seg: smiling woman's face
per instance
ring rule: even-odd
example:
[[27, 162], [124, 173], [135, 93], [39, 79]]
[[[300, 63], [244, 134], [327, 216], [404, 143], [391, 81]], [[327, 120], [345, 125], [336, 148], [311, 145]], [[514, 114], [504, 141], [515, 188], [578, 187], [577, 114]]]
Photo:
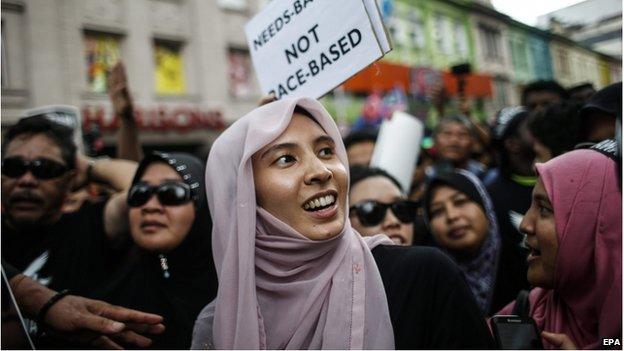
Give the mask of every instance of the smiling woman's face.
[[335, 143], [315, 121], [295, 112], [287, 129], [276, 139], [253, 155], [252, 160], [257, 203], [261, 207], [311, 240], [322, 240], [336, 236], [342, 231], [345, 221], [346, 192], [348, 183], [346, 169], [335, 153]]

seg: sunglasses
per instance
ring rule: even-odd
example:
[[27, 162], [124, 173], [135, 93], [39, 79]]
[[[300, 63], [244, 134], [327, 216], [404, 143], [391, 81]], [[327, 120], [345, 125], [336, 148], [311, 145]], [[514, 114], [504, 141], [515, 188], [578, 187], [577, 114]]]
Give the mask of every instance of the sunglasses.
[[153, 195], [156, 195], [160, 203], [165, 206], [176, 206], [185, 204], [191, 201], [192, 199], [190, 186], [182, 182], [166, 182], [155, 187], [143, 182], [139, 182], [131, 187], [128, 194], [127, 202], [130, 207], [140, 207], [147, 203]]
[[403, 223], [413, 223], [416, 218], [418, 203], [410, 200], [399, 200], [389, 204], [382, 203], [374, 200], [367, 200], [351, 207], [350, 208], [350, 213], [355, 213], [362, 225], [368, 227], [375, 226], [382, 222], [386, 215], [386, 211], [390, 208], [395, 216]]
[[2, 160], [1, 171], [2, 174], [11, 178], [18, 178], [29, 172], [35, 177], [39, 179], [51, 179], [56, 178], [66, 173], [69, 169], [66, 165], [54, 160], [46, 158], [39, 158], [32, 160], [25, 160], [24, 158], [15, 156], [16, 157], [8, 157]]

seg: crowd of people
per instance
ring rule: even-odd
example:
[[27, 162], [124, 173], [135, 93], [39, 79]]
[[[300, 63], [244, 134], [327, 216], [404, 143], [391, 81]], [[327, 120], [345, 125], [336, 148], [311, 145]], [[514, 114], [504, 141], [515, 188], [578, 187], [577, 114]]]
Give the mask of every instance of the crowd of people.
[[[121, 121], [116, 158], [90, 158], [78, 152], [70, 129], [42, 115], [22, 119], [4, 134], [2, 144], [2, 267], [35, 344], [42, 348], [100, 347], [107, 348], [204, 349], [451, 349], [497, 348], [487, 320], [494, 315], [517, 314], [534, 318], [545, 348], [600, 348], [604, 339], [622, 339], [621, 255], [621, 82], [596, 92], [588, 85], [567, 91], [554, 81], [538, 81], [524, 88], [521, 105], [504, 108], [487, 124], [465, 114], [442, 116], [430, 134], [434, 146], [423, 147], [415, 164], [411, 189], [407, 189], [387, 170], [369, 166], [379, 131], [367, 127], [342, 136], [332, 117], [316, 99], [263, 99], [258, 107], [229, 126], [213, 144], [206, 163], [192, 155], [164, 150], [143, 155], [122, 63], [109, 76], [111, 104]], [[5, 338], [5, 324], [21, 321], [3, 317], [3, 346], [17, 347], [25, 340]]]

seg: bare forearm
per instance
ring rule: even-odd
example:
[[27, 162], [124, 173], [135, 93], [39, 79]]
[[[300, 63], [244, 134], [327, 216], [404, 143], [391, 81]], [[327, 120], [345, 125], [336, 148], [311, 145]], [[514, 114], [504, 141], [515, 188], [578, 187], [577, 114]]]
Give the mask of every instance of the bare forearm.
[[136, 122], [131, 114], [133, 110], [129, 110], [128, 115], [120, 117], [121, 125], [118, 133], [117, 148], [117, 158], [140, 162], [142, 155], [142, 151], [138, 136], [138, 128]]
[[29, 318], [34, 318], [43, 306], [51, 297], [55, 295], [54, 291], [21, 274], [18, 274], [9, 281], [9, 283], [14, 294], [17, 302], [22, 312]]

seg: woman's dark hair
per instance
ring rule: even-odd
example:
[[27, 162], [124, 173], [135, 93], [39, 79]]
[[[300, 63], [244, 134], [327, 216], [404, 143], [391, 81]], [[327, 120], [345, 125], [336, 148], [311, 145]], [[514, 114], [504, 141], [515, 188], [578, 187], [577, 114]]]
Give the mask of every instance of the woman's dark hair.
[[2, 156], [3, 158], [8, 145], [19, 136], [24, 135], [30, 135], [43, 134], [49, 138], [60, 148], [62, 157], [69, 169], [75, 169], [76, 147], [72, 135], [72, 131], [70, 128], [53, 121], [44, 116], [39, 115], [20, 119], [17, 124], [8, 129], [5, 135], [2, 145]]
[[553, 157], [560, 155], [568, 151], [573, 150], [575, 145], [579, 142], [578, 137], [581, 123], [579, 115], [580, 104], [572, 101], [567, 101], [554, 104], [532, 115], [528, 122], [529, 130], [538, 141], [550, 149]]
[[343, 140], [346, 149], [348, 149], [350, 146], [361, 142], [368, 141], [375, 143], [378, 137], [378, 133], [379, 133], [378, 129], [373, 127], [374, 128], [367, 128], [350, 132]]
[[350, 168], [350, 189], [357, 183], [367, 178], [377, 176], [381, 176], [386, 178], [396, 185], [401, 192], [403, 192], [402, 187], [397, 179], [384, 170], [379, 168], [359, 165], [356, 165]]
[[472, 123], [465, 117], [457, 115], [451, 116], [446, 116], [440, 119], [437, 124], [434, 131], [434, 138], [438, 134], [444, 125], [451, 123], [457, 123], [465, 126], [468, 130], [472, 137], [476, 136]]
[[554, 93], [559, 95], [562, 100], [568, 99], [568, 92], [560, 84], [553, 80], [537, 80], [527, 85], [523, 90], [521, 99], [522, 105], [526, 106], [527, 99], [529, 94], [535, 92], [545, 91]]
[[294, 110], [293, 113], [294, 115], [296, 113], [304, 115], [315, 120], [314, 116], [307, 110], [304, 108], [298, 105], [296, 105]]

